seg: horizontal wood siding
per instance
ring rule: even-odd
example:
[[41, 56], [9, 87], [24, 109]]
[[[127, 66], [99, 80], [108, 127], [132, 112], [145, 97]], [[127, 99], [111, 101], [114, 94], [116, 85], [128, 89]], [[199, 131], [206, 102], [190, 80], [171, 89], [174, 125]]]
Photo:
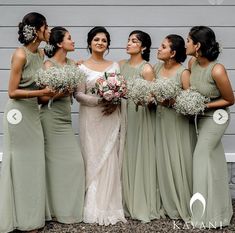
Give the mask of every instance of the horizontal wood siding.
[[[25, 14], [32, 11], [40, 12], [46, 16], [50, 27], [57, 26], [65, 26], [70, 32], [75, 42], [76, 51], [68, 55], [74, 59], [86, 59], [89, 55], [86, 48], [86, 40], [87, 32], [95, 25], [104, 25], [111, 34], [111, 42], [110, 51], [106, 58], [118, 61], [128, 57], [125, 51], [128, 35], [133, 30], [143, 30], [149, 33], [152, 39], [151, 63], [156, 64], [156, 52], [159, 45], [166, 35], [173, 33], [179, 34], [186, 38], [190, 28], [195, 25], [206, 25], [212, 27], [215, 32], [220, 43], [222, 52], [219, 61], [224, 64], [227, 70], [235, 92], [235, 29], [235, 17], [233, 17], [235, 10], [235, 0], [229, 0], [158, 0], [118, 0], [42, 0], [38, 1], [30, 0], [0, 0], [0, 13], [1, 17], [0, 24], [0, 122], [2, 121], [5, 104], [8, 98], [7, 91], [11, 56], [16, 47], [21, 46], [17, 40], [17, 25]], [[235, 106], [231, 106], [231, 120], [229, 128], [227, 129], [223, 138], [223, 144], [227, 153], [235, 153]], [[78, 105], [75, 101], [72, 107], [72, 118], [74, 130], [77, 136], [79, 130], [78, 122], [79, 112]], [[3, 132], [2, 123], [0, 125], [0, 153], [2, 150], [2, 142]], [[187, 65], [187, 61], [183, 64]]]

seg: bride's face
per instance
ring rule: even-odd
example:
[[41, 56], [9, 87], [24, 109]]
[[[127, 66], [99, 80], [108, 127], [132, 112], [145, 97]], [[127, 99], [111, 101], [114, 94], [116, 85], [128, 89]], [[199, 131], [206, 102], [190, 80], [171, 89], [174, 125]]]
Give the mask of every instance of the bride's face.
[[106, 33], [97, 33], [93, 39], [92, 39], [90, 47], [92, 52], [104, 53], [107, 49], [108, 47], [108, 43], [107, 38], [105, 34]]

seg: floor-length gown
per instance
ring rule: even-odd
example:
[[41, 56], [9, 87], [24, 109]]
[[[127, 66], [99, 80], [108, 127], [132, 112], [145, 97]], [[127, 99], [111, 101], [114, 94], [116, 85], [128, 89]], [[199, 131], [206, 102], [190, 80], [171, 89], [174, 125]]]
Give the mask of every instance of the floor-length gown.
[[[198, 200], [193, 203], [192, 208], [193, 206], [192, 224], [197, 227], [220, 227], [229, 225], [233, 213], [232, 209], [231, 198], [228, 182], [227, 165], [221, 139], [229, 123], [229, 120], [223, 124], [217, 124], [213, 119], [213, 115], [216, 109], [209, 109], [202, 115], [198, 115], [197, 119], [198, 119], [197, 125], [198, 129], [198, 138], [195, 150], [193, 156], [193, 194], [198, 193], [202, 195], [206, 204], [204, 214], [203, 211], [202, 203]], [[192, 66], [191, 71], [191, 86], [197, 89], [204, 96], [211, 98], [211, 101], [215, 100], [221, 96], [221, 95], [210, 73], [217, 62], [212, 62], [206, 67], [201, 67], [197, 61], [195, 61]], [[230, 116], [228, 108], [223, 108], [227, 113], [230, 119]]]
[[118, 107], [111, 115], [105, 116], [102, 111], [103, 109], [98, 103], [99, 97], [91, 93], [91, 88], [93, 88], [97, 79], [105, 74], [103, 72], [119, 72], [119, 67], [117, 63], [114, 63], [102, 72], [95, 71], [90, 69], [84, 65], [81, 65], [81, 69], [85, 71], [88, 75], [87, 79], [86, 86], [80, 87], [75, 95], [80, 104], [79, 113], [79, 135], [82, 153], [85, 162], [86, 180], [86, 191], [84, 213], [84, 222], [89, 223], [97, 223], [101, 225], [105, 225], [114, 224], [119, 221], [125, 222], [124, 213], [122, 205], [122, 196], [120, 178], [119, 153], [120, 111]]
[[[15, 229], [23, 230], [25, 231], [43, 227], [45, 223], [45, 168], [44, 145], [43, 133], [39, 115], [39, 109], [36, 97], [25, 99], [9, 99], [5, 108], [3, 124], [4, 141], [3, 148], [3, 157], [0, 180], [0, 233], [10, 232]], [[33, 53], [25, 47], [22, 47], [26, 55], [26, 63], [24, 67], [19, 85], [20, 88], [25, 89], [32, 90], [37, 88], [34, 81], [34, 75], [37, 69], [41, 68], [43, 64], [43, 58], [39, 51]], [[20, 111], [8, 116], [10, 110], [17, 110]], [[17, 124], [17, 119], [20, 120], [20, 112], [23, 118]], [[12, 121], [14, 116], [16, 122]]]
[[[47, 204], [46, 220], [50, 220], [55, 217], [58, 222], [65, 223], [72, 223], [81, 222], [83, 218], [83, 210], [85, 191], [85, 180], [84, 163], [78, 142], [75, 136], [72, 128], [71, 113], [71, 100], [69, 96], [54, 100], [50, 109], [47, 104], [41, 106], [40, 116], [42, 124], [44, 136], [45, 144], [46, 174]], [[55, 68], [63, 67], [53, 59], [49, 59]], [[73, 65], [71, 60], [67, 59], [67, 65]]]
[[[196, 134], [193, 122], [190, 121], [188, 117], [177, 113], [173, 108], [167, 107], [158, 103], [156, 115], [156, 149], [157, 167], [159, 182], [159, 186], [163, 207], [168, 216], [173, 219], [182, 219], [185, 221], [190, 221], [190, 201], [192, 194], [192, 173], [193, 151], [194, 151]], [[177, 69], [176, 74], [170, 77], [165, 77], [161, 76], [160, 72], [163, 66], [163, 63], [159, 63], [154, 67], [156, 79], [171, 80], [181, 87], [182, 87], [181, 80], [181, 74], [185, 69], [182, 65]]]
[[[148, 107], [138, 106], [138, 111], [136, 111], [136, 106], [134, 102], [130, 100], [127, 101], [126, 115], [127, 123], [126, 130], [126, 134], [123, 157], [122, 177], [123, 199], [125, 214], [131, 218], [140, 220], [144, 222], [148, 222], [153, 219], [160, 218], [161, 213], [161, 204], [158, 183], [156, 157], [155, 159], [154, 123], [155, 113], [150, 111]], [[134, 67], [129, 64], [128, 59], [121, 67], [121, 73], [128, 81], [137, 78], [143, 78], [142, 75], [143, 68], [147, 61], [144, 61], [140, 64]], [[125, 114], [124, 110], [121, 114]]]

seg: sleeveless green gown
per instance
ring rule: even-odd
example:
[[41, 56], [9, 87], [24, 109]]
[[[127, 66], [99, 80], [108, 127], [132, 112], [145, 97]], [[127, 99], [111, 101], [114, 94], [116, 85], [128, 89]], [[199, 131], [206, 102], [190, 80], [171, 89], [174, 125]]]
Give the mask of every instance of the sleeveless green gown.
[[[85, 190], [85, 183], [84, 164], [79, 145], [76, 139], [72, 128], [71, 113], [71, 103], [69, 95], [68, 97], [64, 97], [54, 100], [49, 110], [47, 103], [41, 107], [40, 114], [45, 141], [46, 178], [47, 198], [47, 204], [46, 219], [50, 220], [55, 217], [58, 222], [65, 223], [72, 223], [81, 222], [83, 217], [83, 210]], [[50, 59], [54, 66], [59, 68], [60, 66], [55, 60]], [[72, 65], [72, 61], [67, 58], [67, 65]]]
[[[15, 229], [26, 231], [43, 227], [45, 223], [45, 167], [44, 144], [43, 133], [40, 118], [37, 98], [30, 98], [28, 99], [9, 99], [4, 112], [3, 131], [4, 135], [3, 154], [0, 182], [0, 232], [2, 233], [11, 231]], [[34, 75], [35, 71], [43, 66], [43, 58], [39, 52], [33, 53], [25, 47], [22, 47], [26, 54], [27, 61], [23, 70], [19, 88], [32, 90], [37, 88], [34, 82]], [[22, 115], [22, 120], [17, 124], [11, 124], [7, 119], [7, 114], [11, 109], [16, 109], [20, 111]]]
[[[227, 166], [221, 139], [229, 123], [229, 120], [223, 124], [217, 124], [213, 119], [213, 115], [216, 109], [210, 109], [203, 114], [205, 115], [198, 115], [197, 119], [198, 137], [196, 146], [193, 157], [193, 194], [200, 193], [204, 198], [206, 202], [206, 207], [204, 213], [203, 212], [202, 203], [198, 200], [194, 202], [193, 206], [192, 224], [197, 227], [220, 227], [229, 225], [233, 213], [232, 209], [231, 198], [228, 183]], [[220, 93], [211, 75], [211, 72], [216, 62], [211, 62], [208, 66], [204, 68], [199, 65], [197, 61], [195, 61], [192, 66], [191, 71], [191, 86], [196, 88], [199, 92], [205, 96], [210, 97], [212, 101], [221, 97]], [[225, 111], [229, 114], [228, 108], [224, 108]]]
[[[173, 108], [169, 108], [162, 105], [158, 104], [156, 114], [156, 131], [155, 129], [156, 137], [156, 154], [160, 193], [164, 209], [167, 215], [172, 219], [182, 219], [186, 221], [190, 220], [190, 199], [192, 195], [192, 171], [193, 153], [195, 145], [195, 141], [196, 135], [194, 125], [187, 117], [177, 113]], [[177, 70], [175, 75], [166, 78], [160, 75], [160, 72], [163, 66], [163, 63], [157, 63], [154, 68], [156, 76], [156, 79], [169, 79], [177, 83], [182, 87], [181, 80], [181, 74], [185, 69], [182, 65]]]
[[[159, 189], [158, 185], [157, 168], [155, 154], [154, 129], [154, 117], [155, 113], [150, 111], [147, 107], [138, 106], [138, 111], [136, 111], [136, 106], [132, 101], [128, 101], [126, 110], [127, 118], [127, 126], [123, 157], [122, 174], [123, 204], [126, 216], [130, 216], [131, 218], [140, 220], [144, 222], [148, 222], [153, 219], [160, 218], [160, 208], [161, 206]], [[121, 73], [127, 80], [137, 78], [143, 78], [141, 74], [146, 61], [135, 67], [129, 65], [127, 60], [121, 67]]]

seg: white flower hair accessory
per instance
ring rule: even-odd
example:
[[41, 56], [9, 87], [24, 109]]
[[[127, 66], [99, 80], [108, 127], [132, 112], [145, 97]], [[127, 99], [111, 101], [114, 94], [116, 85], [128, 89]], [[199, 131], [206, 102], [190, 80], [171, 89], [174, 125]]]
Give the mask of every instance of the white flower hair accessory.
[[48, 43], [48, 44], [45, 45], [44, 49], [47, 53], [51, 54], [55, 47], [54, 45]]
[[31, 41], [33, 38], [34, 40], [34, 38], [36, 34], [36, 28], [34, 26], [26, 25], [23, 27], [23, 34], [26, 42]]

